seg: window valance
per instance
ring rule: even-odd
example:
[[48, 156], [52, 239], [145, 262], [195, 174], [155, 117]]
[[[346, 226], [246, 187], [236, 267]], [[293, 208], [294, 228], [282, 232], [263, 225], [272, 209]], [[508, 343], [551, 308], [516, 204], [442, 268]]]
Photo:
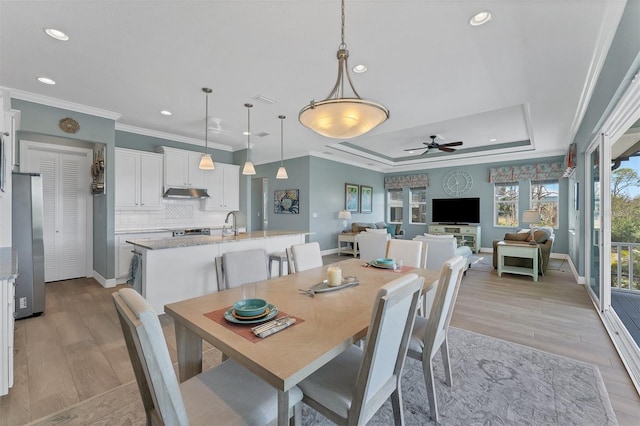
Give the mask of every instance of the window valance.
[[507, 166], [494, 168], [490, 168], [489, 178], [489, 182], [494, 183], [507, 183], [530, 180], [540, 181], [547, 180], [557, 180], [563, 177], [564, 169], [562, 162], [548, 162], [546, 163], [540, 163], [515, 166]]
[[400, 189], [404, 187], [414, 188], [421, 187], [429, 187], [429, 181], [428, 174], [424, 173], [424, 174], [411, 175], [395, 176], [385, 176], [384, 183], [385, 189]]

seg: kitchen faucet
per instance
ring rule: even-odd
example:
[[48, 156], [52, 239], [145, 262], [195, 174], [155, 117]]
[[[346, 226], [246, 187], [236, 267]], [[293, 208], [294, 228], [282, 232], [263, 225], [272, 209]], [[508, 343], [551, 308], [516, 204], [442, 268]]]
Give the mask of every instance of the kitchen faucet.
[[237, 218], [235, 214], [236, 213], [232, 211], [228, 213], [225, 219], [225, 224], [229, 223], [229, 217], [232, 216], [233, 218], [233, 224], [232, 228], [234, 236], [236, 236], [238, 235], [237, 224]]

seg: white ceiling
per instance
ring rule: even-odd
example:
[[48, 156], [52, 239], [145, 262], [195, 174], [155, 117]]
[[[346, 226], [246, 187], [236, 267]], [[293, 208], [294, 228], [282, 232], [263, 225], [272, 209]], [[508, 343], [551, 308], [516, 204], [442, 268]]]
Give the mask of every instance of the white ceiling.
[[[118, 113], [117, 128], [150, 133], [165, 132], [204, 145], [205, 98], [201, 87], [212, 87], [209, 115], [219, 121], [223, 131], [209, 133], [209, 144], [233, 151], [246, 148], [247, 114], [243, 104], [252, 102], [252, 159], [258, 164], [280, 160], [280, 114], [285, 114], [285, 159], [310, 154], [384, 171], [412, 170], [486, 161], [489, 155], [492, 161], [563, 155], [573, 138], [626, 2], [614, 0], [458, 1], [346, 0], [346, 40], [350, 53], [350, 67], [362, 63], [368, 67], [366, 74], [350, 74], [360, 96], [385, 104], [391, 112], [390, 120], [366, 135], [346, 141], [323, 138], [298, 123], [298, 111], [312, 99], [321, 100], [331, 91], [337, 75], [336, 51], [340, 40], [340, 4], [338, 0], [132, 1], [0, 1], [0, 85], [11, 90], [12, 95], [26, 99], [52, 99]], [[439, 143], [464, 140], [464, 147], [454, 154], [433, 153], [414, 157], [403, 150], [420, 146], [432, 134], [440, 135]], [[479, 28], [468, 25], [469, 18], [479, 10], [491, 10], [494, 19]], [[57, 28], [69, 34], [71, 41], [59, 42], [46, 36], [42, 28]], [[42, 85], [35, 78], [47, 75], [58, 83], [54, 86]], [[259, 94], [278, 101], [275, 105], [254, 99]], [[158, 114], [164, 108], [173, 111], [171, 118]]]

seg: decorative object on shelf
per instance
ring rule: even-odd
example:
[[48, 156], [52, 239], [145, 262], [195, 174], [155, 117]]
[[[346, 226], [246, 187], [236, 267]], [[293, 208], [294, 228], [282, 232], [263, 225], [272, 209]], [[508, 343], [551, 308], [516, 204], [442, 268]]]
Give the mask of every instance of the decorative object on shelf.
[[[336, 82], [331, 92], [326, 99], [318, 102], [313, 100], [299, 112], [299, 120], [303, 125], [323, 136], [336, 139], [349, 139], [366, 133], [386, 121], [389, 116], [389, 110], [383, 105], [371, 100], [362, 99], [354, 88], [349, 74], [348, 61], [349, 54], [344, 34], [345, 26], [344, 0], [341, 1], [341, 43], [337, 52], [338, 64], [338, 74]], [[344, 81], [345, 75], [354, 97], [345, 97], [344, 90]]]
[[283, 123], [286, 116], [282, 115], [277, 116], [281, 121], [281, 163], [279, 168], [277, 172], [276, 179], [288, 179], [288, 175], [283, 163]]
[[346, 229], [347, 225], [347, 219], [351, 219], [352, 217], [350, 212], [346, 210], [341, 210], [338, 215], [339, 220], [340, 219], [344, 219], [342, 223], [343, 229], [344, 227], [343, 233]]
[[360, 213], [372, 213], [372, 186], [360, 185]]
[[449, 195], [454, 196], [459, 196], [463, 195], [467, 193], [471, 190], [473, 184], [473, 180], [470, 174], [463, 170], [452, 170], [447, 173], [444, 177], [443, 182], [443, 188], [445, 192]]
[[247, 132], [247, 154], [246, 161], [243, 168], [242, 175], [255, 175], [256, 173], [255, 168], [250, 158], [251, 149], [250, 146], [250, 138], [251, 134], [250, 125], [250, 110], [254, 105], [247, 103], [243, 105], [247, 108], [248, 121]]
[[213, 90], [209, 88], [202, 88], [202, 91], [206, 94], [205, 117], [205, 150], [200, 160], [199, 169], [204, 170], [215, 170], [215, 165], [212, 156], [208, 152], [208, 118], [209, 120], [208, 111], [208, 96]]
[[74, 134], [78, 132], [80, 128], [79, 123], [75, 120], [72, 118], [69, 117], [59, 120], [59, 128], [66, 133]]
[[530, 240], [534, 241], [534, 230], [533, 225], [541, 223], [541, 217], [540, 213], [536, 210], [524, 210], [522, 217], [522, 223], [530, 226]]
[[91, 166], [91, 175], [92, 179], [91, 188], [91, 193], [95, 195], [101, 194], [105, 194], [105, 165], [106, 147], [102, 147], [98, 152], [94, 152], [94, 160]]
[[359, 212], [359, 186], [354, 184], [345, 183], [345, 209], [349, 212]]
[[279, 214], [299, 214], [299, 189], [291, 189], [287, 190], [274, 190], [274, 213]]

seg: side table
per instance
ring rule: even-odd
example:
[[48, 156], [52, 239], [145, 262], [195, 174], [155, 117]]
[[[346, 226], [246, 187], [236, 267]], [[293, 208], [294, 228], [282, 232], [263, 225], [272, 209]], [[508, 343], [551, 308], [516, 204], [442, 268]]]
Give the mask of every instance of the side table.
[[[501, 278], [502, 273], [511, 273], [532, 276], [534, 282], [538, 282], [539, 256], [539, 248], [537, 244], [533, 245], [528, 243], [499, 241], [497, 244], [498, 256], [498, 264], [497, 275]], [[505, 257], [515, 257], [528, 259], [532, 259], [532, 268], [516, 266], [509, 266], [504, 264]]]
[[[356, 233], [339, 233], [338, 236], [338, 255], [341, 255], [343, 251], [350, 253], [357, 258], [358, 252], [356, 241]], [[343, 243], [345, 244], [343, 247]]]

